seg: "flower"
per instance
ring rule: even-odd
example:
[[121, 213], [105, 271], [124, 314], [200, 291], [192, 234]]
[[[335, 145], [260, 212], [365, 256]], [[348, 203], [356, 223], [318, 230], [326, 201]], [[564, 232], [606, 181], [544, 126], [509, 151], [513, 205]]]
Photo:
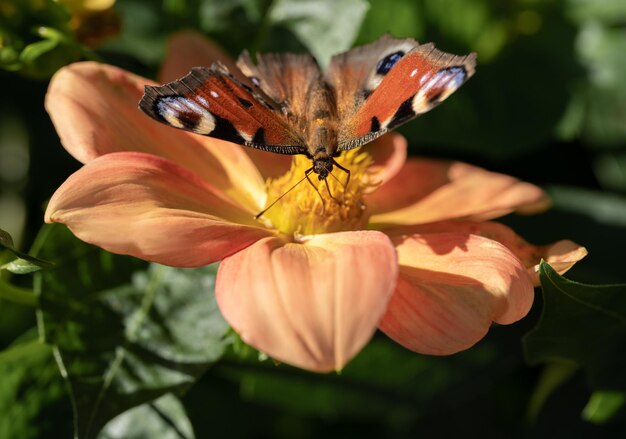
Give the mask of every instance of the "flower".
[[[52, 197], [46, 212], [46, 221], [65, 223], [79, 238], [108, 250], [174, 266], [195, 267], [221, 260], [216, 283], [217, 302], [225, 318], [246, 342], [278, 360], [313, 371], [339, 370], [368, 342], [377, 328], [405, 347], [421, 353], [443, 355], [469, 348], [486, 334], [492, 322], [510, 324], [525, 316], [532, 305], [537, 265], [542, 257], [563, 273], [587, 252], [569, 240], [539, 247], [527, 243], [506, 226], [488, 220], [510, 212], [532, 213], [546, 208], [550, 203], [539, 187], [466, 164], [427, 159], [406, 159], [406, 141], [400, 134], [389, 134], [360, 150], [344, 154], [338, 161], [352, 171], [349, 185], [343, 173], [316, 189], [305, 180], [256, 221], [254, 215], [301, 178], [308, 160], [254, 150], [160, 125], [136, 110], [146, 80], [115, 67], [88, 62], [75, 64], [61, 70], [52, 80], [46, 99], [47, 109], [67, 151], [86, 165], [68, 178]], [[186, 32], [173, 37], [160, 77], [166, 81], [182, 76], [192, 65], [210, 65], [215, 58], [227, 59], [220, 50], [196, 34]]]
[[59, 3], [65, 6], [71, 13], [71, 19], [69, 25], [78, 41], [87, 46], [93, 48], [97, 47], [107, 40], [120, 33], [121, 25], [120, 17], [114, 9], [115, 0], [55, 0]]

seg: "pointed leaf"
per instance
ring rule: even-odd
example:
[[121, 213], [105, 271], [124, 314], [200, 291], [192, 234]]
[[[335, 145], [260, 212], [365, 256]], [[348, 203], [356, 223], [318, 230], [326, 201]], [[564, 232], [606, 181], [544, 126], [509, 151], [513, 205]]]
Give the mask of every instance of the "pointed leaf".
[[603, 424], [615, 419], [617, 415], [621, 414], [623, 415], [626, 410], [626, 392], [606, 391], [599, 391], [593, 393], [582, 413], [583, 419], [595, 424]]
[[294, 0], [279, 0], [271, 7], [270, 20], [274, 23], [281, 23], [291, 30], [310, 51], [322, 66], [326, 65], [332, 55], [349, 49], [356, 38], [362, 22], [369, 7], [368, 3], [363, 0], [344, 0], [340, 2], [332, 0], [316, 0], [312, 1]]
[[34, 272], [46, 268], [50, 268], [55, 264], [26, 254], [15, 249], [12, 238], [9, 233], [1, 229], [0, 230], [0, 250], [5, 249], [17, 256], [18, 258], [0, 266], [0, 270], [6, 270], [16, 274], [25, 274]]
[[123, 438], [127, 439], [138, 438], [183, 439], [191, 439], [195, 437], [191, 424], [179, 399], [171, 394], [167, 394], [154, 401], [134, 408], [118, 416], [108, 423], [98, 436], [98, 439], [112, 439]]
[[544, 311], [537, 326], [525, 336], [524, 343], [527, 360], [532, 364], [556, 360], [573, 361], [586, 371], [591, 389], [626, 389], [626, 285], [585, 285], [568, 280], [558, 275], [551, 266], [544, 262], [540, 266], [540, 277], [544, 300]]

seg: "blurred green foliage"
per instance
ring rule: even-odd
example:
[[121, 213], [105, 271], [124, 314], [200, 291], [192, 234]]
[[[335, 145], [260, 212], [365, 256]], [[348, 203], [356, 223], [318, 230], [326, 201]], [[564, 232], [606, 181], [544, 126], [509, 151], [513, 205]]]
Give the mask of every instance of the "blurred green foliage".
[[69, 24], [71, 17], [70, 11], [62, 5], [52, 0], [26, 0], [13, 2], [4, 0], [0, 4], [0, 68], [12, 71], [18, 71], [30, 76], [41, 78], [49, 77], [55, 71], [62, 66], [79, 59], [82, 49], [72, 36]]
[[[4, 83], [0, 107], [0, 227], [15, 237], [15, 244], [2, 235], [0, 247], [0, 438], [70, 437], [74, 430], [82, 437], [340, 437], [360, 434], [369, 437], [466, 436], [495, 437], [623, 437], [626, 432], [624, 300], [626, 278], [621, 248], [626, 242], [626, 6], [625, 0], [351, 0], [338, 2], [327, 0], [118, 0], [113, 8], [87, 13], [74, 3], [48, 0], [0, 0], [0, 78]], [[61, 226], [42, 228], [42, 206], [62, 180], [80, 165], [64, 152], [42, 106], [48, 78], [63, 65], [82, 59], [99, 59], [154, 78], [163, 58], [168, 35], [185, 27], [200, 30], [235, 56], [245, 48], [255, 51], [311, 51], [323, 64], [333, 53], [374, 40], [384, 33], [435, 42], [440, 49], [457, 53], [478, 52], [479, 65], [475, 77], [442, 106], [402, 128], [413, 154], [461, 159], [546, 186], [555, 203], [552, 211], [533, 217], [506, 216], [503, 221], [537, 244], [568, 238], [585, 245], [591, 254], [568, 274], [569, 281], [542, 267], [543, 297], [538, 297], [530, 316], [516, 325], [493, 329], [487, 338], [467, 352], [444, 358], [415, 355], [379, 336], [340, 374], [315, 375], [272, 362], [236, 339], [216, 311], [213, 293], [214, 267], [198, 270], [175, 270], [113, 255], [80, 242]], [[538, 324], [525, 340], [526, 353], [535, 366], [525, 364], [520, 337]]]
[[217, 309], [214, 296], [204, 293], [214, 287], [215, 267], [188, 271], [153, 265], [147, 269], [144, 262], [126, 257], [113, 255], [76, 239], [64, 226], [54, 225], [44, 228], [35, 244], [39, 254], [49, 257], [65, 255], [58, 267], [37, 273], [35, 290], [39, 296], [38, 326], [44, 342], [53, 347], [58, 365], [71, 390], [77, 434], [82, 438], [94, 437], [109, 420], [128, 409], [171, 393], [183, 393], [209, 365], [220, 357], [228, 341], [225, 337], [227, 326]]

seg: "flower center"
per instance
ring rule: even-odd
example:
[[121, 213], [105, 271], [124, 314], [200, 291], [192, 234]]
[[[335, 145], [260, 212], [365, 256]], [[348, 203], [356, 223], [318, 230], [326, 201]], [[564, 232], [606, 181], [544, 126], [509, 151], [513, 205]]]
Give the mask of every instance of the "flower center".
[[[368, 216], [363, 198], [364, 194], [376, 186], [367, 170], [374, 160], [367, 153], [357, 149], [348, 151], [335, 160], [343, 167], [350, 170], [349, 180], [346, 172], [335, 166], [331, 174], [324, 180], [319, 180], [317, 174], [310, 173], [307, 180], [304, 173], [312, 167], [311, 159], [301, 155], [294, 157], [291, 167], [287, 173], [280, 177], [267, 180], [266, 185], [268, 197], [266, 202], [271, 203], [284, 195], [284, 197], [262, 215], [271, 222], [273, 227], [286, 234], [305, 235], [362, 229], [367, 225]], [[294, 185], [298, 185], [290, 191]]]

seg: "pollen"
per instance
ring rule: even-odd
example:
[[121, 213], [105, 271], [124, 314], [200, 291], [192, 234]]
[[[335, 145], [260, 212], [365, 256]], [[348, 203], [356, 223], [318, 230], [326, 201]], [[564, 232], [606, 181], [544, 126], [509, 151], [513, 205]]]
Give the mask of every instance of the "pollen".
[[374, 163], [369, 154], [356, 148], [343, 154], [335, 160], [342, 166], [350, 171], [350, 175], [335, 166], [331, 174], [324, 180], [319, 180], [317, 174], [311, 173], [305, 178], [306, 171], [312, 167], [311, 160], [304, 156], [294, 156], [291, 168], [281, 177], [267, 180], [266, 186], [268, 197], [266, 202], [271, 203], [284, 196], [263, 215], [280, 232], [295, 236], [363, 229], [366, 225], [369, 215], [364, 199], [365, 195], [373, 190], [376, 186], [368, 169]]

